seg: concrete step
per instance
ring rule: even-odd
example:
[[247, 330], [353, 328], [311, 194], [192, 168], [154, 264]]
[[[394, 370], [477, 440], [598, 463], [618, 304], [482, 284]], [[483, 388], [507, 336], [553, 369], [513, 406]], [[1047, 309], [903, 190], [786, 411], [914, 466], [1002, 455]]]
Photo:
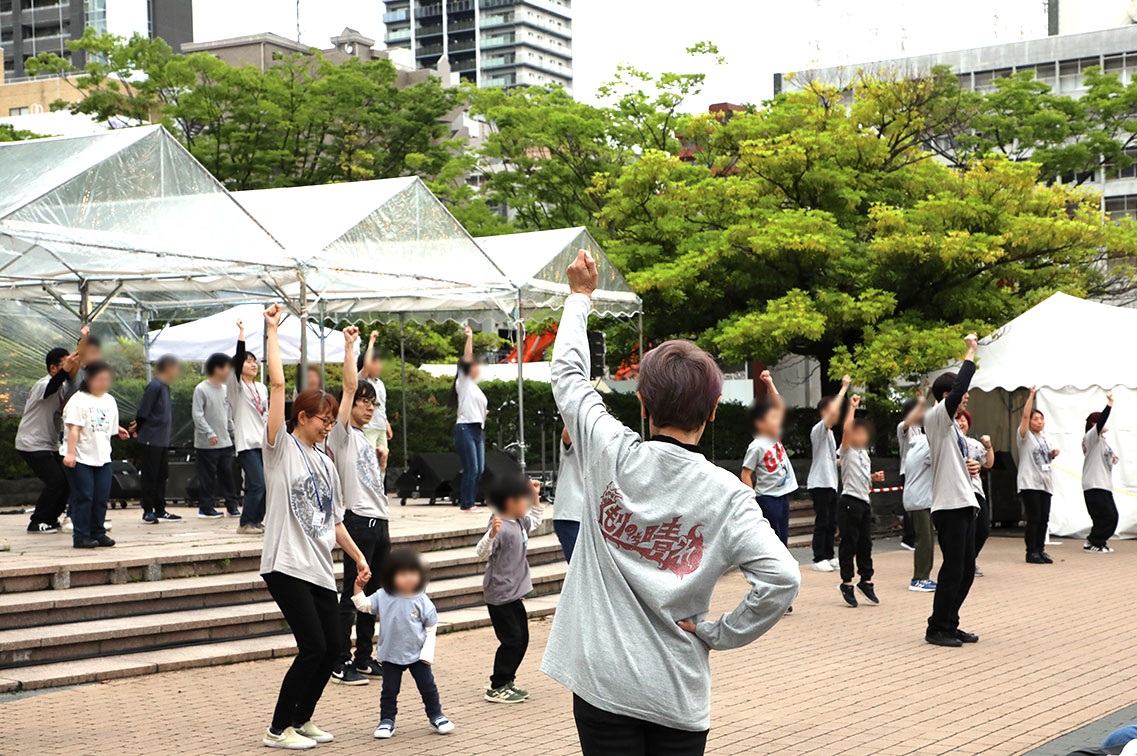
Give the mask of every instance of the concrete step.
[[[291, 656], [296, 650], [291, 634], [286, 632], [267, 636], [109, 656], [0, 670], [0, 693], [6, 693], [88, 683], [190, 668]], [[490, 625], [487, 608], [481, 606], [440, 612], [439, 633], [445, 633]], [[550, 615], [555, 612], [558, 594], [552, 594], [526, 599], [526, 608], [531, 619]]]
[[[0, 631], [0, 668], [13, 667], [148, 651], [165, 648], [236, 640], [286, 632], [287, 626], [276, 604], [269, 600], [238, 605], [167, 611], [139, 616], [130, 616], [20, 628]], [[481, 575], [470, 576], [432, 581], [428, 592], [440, 612], [465, 609], [482, 603]], [[560, 562], [536, 566], [532, 571], [535, 596], [559, 592], [563, 582], [567, 564]]]
[[[61, 590], [45, 590], [0, 594], [0, 630], [186, 610], [238, 605], [271, 600], [260, 574], [253, 570], [242, 572], [226, 572], [213, 575], [107, 585], [91, 585]], [[430, 569], [434, 584], [452, 578], [476, 576], [480, 582], [486, 560], [478, 557], [473, 546], [423, 553], [423, 560]], [[563, 555], [555, 535], [544, 535], [531, 538], [527, 549], [530, 565], [534, 567], [562, 561]], [[336, 577], [342, 579], [342, 565], [336, 564]]]

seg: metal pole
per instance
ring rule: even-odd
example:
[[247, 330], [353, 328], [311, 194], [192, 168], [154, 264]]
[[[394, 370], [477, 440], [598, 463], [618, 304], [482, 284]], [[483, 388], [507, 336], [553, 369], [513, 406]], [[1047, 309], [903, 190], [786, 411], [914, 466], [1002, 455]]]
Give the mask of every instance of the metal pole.
[[82, 325], [87, 325], [90, 321], [91, 308], [90, 307], [89, 282], [84, 280], [79, 285], [80, 300], [79, 305], [79, 314]]
[[408, 432], [407, 399], [406, 364], [405, 349], [405, 314], [399, 313], [399, 327], [402, 399], [402, 426], [403, 468], [407, 467], [409, 463], [408, 450]]
[[300, 360], [298, 368], [297, 383], [300, 392], [306, 389], [308, 362], [307, 339], [308, 295], [306, 283], [306, 268], [301, 267], [299, 273], [300, 292], [299, 299], [300, 337]]
[[320, 319], [319, 328], [321, 371], [321, 382], [323, 387], [327, 387], [325, 342], [326, 338], [325, 334], [326, 306], [326, 302], [321, 300], [319, 304]]
[[144, 352], [145, 374], [146, 382], [149, 383], [152, 378], [151, 356], [150, 352], [149, 325], [149, 314], [139, 307], [138, 314], [142, 337]]
[[518, 396], [518, 441], [520, 453], [520, 467], [524, 473], [526, 466], [526, 450], [524, 430], [524, 403], [523, 370], [525, 346], [525, 333], [522, 308], [522, 295], [520, 287], [517, 291], [517, 358], [518, 372], [517, 376]]
[[[638, 382], [638, 367], [642, 362], [644, 354], [643, 321], [642, 311], [638, 315], [638, 352], [637, 375]], [[640, 422], [641, 430], [641, 439], [646, 438], [646, 434], [645, 421], [641, 412]]]

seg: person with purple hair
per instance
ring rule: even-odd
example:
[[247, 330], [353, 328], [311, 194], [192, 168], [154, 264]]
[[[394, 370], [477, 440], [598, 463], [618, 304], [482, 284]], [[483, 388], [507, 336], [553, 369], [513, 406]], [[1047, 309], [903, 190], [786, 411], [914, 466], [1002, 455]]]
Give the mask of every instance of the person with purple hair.
[[[753, 490], [703, 456], [698, 445], [707, 423], [714, 420], [722, 389], [722, 373], [711, 356], [688, 341], [670, 340], [643, 355], [636, 391], [652, 435], [646, 441], [610, 414], [591, 382], [586, 324], [598, 278], [595, 262], [583, 249], [567, 271], [570, 289], [555, 345], [551, 372], [554, 397], [585, 471], [579, 533], [541, 669], [573, 692], [574, 714], [583, 756], [703, 755], [710, 722], [710, 651], [743, 647], [777, 624], [797, 596], [801, 570], [759, 509]], [[717, 580], [738, 566], [752, 588], [734, 610], [714, 620], [705, 619]]]

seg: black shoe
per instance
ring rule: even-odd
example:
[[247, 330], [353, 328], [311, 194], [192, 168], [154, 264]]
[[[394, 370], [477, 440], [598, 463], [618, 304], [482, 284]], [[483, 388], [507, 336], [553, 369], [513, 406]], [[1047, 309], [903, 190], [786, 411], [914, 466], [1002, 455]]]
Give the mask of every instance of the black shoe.
[[963, 641], [954, 634], [929, 629], [926, 633], [925, 638], [926, 642], [930, 644], [947, 647], [959, 647], [963, 645]]
[[167, 512], [163, 512], [155, 515], [157, 522], [170, 522], [179, 521], [183, 518], [181, 516], [171, 513]]
[[147, 512], [142, 515], [142, 520], [143, 524], [157, 524], [158, 520], [155, 514]]
[[226, 510], [226, 514], [231, 517], [239, 517], [241, 513], [240, 508], [230, 508]]
[[1052, 564], [1054, 560], [1044, 551], [1039, 552], [1039, 557], [1042, 559], [1043, 563]]
[[383, 673], [382, 665], [377, 659], [372, 658], [364, 662], [355, 661], [354, 664], [356, 670], [366, 677], [381, 678]]
[[793, 612], [793, 606], [791, 605], [786, 609], [785, 614], [789, 614]]
[[863, 595], [874, 604], [880, 604], [879, 600], [875, 593], [873, 584], [862, 580], [857, 584], [857, 588], [859, 588]]
[[840, 586], [840, 590], [843, 598], [848, 605], [852, 607], [857, 607], [858, 603], [854, 591], [854, 586], [842, 583]]
[[94, 539], [98, 547], [114, 547], [116, 542], [112, 539], [105, 535], [102, 535], [95, 539]]
[[56, 533], [60, 532], [60, 527], [58, 523], [53, 524], [47, 523], [30, 523], [27, 528], [27, 533], [40, 534]]
[[977, 643], [979, 639], [977, 635], [956, 628], [955, 637], [959, 639], [963, 643]]
[[223, 513], [219, 512], [212, 508], [204, 509], [199, 508], [197, 516], [204, 519], [216, 519], [224, 517]]
[[98, 547], [100, 544], [96, 539], [90, 538], [79, 538], [74, 540], [73, 547], [79, 549], [89, 549]]
[[331, 679], [333, 683], [354, 686], [364, 685], [368, 684], [368, 680], [356, 670], [353, 664], [338, 664], [332, 672]]
[[1028, 552], [1026, 555], [1026, 563], [1035, 564], [1045, 564], [1050, 563], [1043, 559], [1040, 553], [1036, 552]]

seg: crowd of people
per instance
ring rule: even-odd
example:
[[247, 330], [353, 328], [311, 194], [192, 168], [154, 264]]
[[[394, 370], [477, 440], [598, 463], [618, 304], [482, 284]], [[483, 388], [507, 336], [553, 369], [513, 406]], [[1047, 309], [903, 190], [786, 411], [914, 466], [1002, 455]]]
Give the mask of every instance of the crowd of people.
[[[639, 367], [638, 396], [650, 431], [647, 440], [614, 418], [591, 383], [587, 320], [598, 277], [594, 260], [583, 249], [568, 269], [569, 287], [551, 366], [553, 396], [565, 424], [553, 527], [570, 565], [540, 669], [571, 691], [578, 735], [584, 756], [698, 755], [704, 752], [710, 721], [710, 653], [754, 642], [793, 609], [802, 576], [789, 548], [790, 495], [800, 487], [782, 439], [786, 407], [769, 371], [761, 375], [765, 393], [750, 409], [754, 436], [738, 476], [706, 460], [697, 446], [720, 401], [724, 378], [713, 357], [688, 341], [670, 340], [645, 353]], [[274, 304], [264, 311], [268, 388], [259, 381], [258, 358], [247, 349], [239, 321], [234, 355], [211, 356], [193, 396], [194, 445], [201, 496], [199, 518], [241, 517], [237, 532], [264, 535], [260, 574], [295, 638], [298, 651], [284, 677], [262, 743], [273, 748], [308, 749], [335, 738], [312, 720], [328, 681], [354, 686], [381, 680], [376, 739], [394, 738], [403, 673], [411, 673], [431, 728], [440, 735], [452, 732], [433, 673], [438, 613], [428, 594], [429, 572], [414, 550], [392, 549], [383, 476], [390, 434], [374, 334], [357, 358], [358, 328], [346, 327], [342, 391], [335, 397], [313, 381], [289, 400], [277, 331], [284, 309]], [[28, 527], [32, 533], [57, 532], [67, 510], [76, 549], [113, 546], [105, 527], [112, 436], [139, 439], [144, 523], [178, 520], [165, 506], [166, 467], [172, 422], [170, 389], [182, 366], [162, 356], [129, 428], [122, 426], [98, 343], [85, 328], [75, 350], [54, 349], [46, 355], [47, 373], [30, 392], [16, 447], [45, 485]], [[990, 437], [972, 438], [967, 402], [978, 339], [968, 334], [961, 368], [934, 380], [928, 398], [909, 402], [897, 430], [914, 568], [909, 590], [935, 593], [924, 636], [929, 644], [958, 647], [979, 639], [960, 627], [960, 613], [974, 579], [991, 518], [979, 474], [994, 463]], [[849, 607], [880, 602], [874, 586], [871, 496], [885, 473], [873, 470], [869, 450], [875, 433], [845, 375], [839, 393], [819, 401], [807, 485], [815, 513], [812, 569], [840, 573], [839, 596]], [[482, 697], [489, 703], [522, 704], [531, 696], [516, 680], [530, 641], [525, 597], [533, 588], [527, 553], [529, 537], [543, 522], [539, 483], [518, 473], [495, 476], [486, 497], [492, 510], [475, 553], [486, 562], [482, 590], [498, 646]], [[1018, 489], [1026, 506], [1026, 560], [1050, 564], [1045, 548], [1054, 449], [1031, 390], [1019, 427]], [[469, 329], [453, 387], [457, 416], [453, 442], [462, 462], [461, 509], [478, 512], [487, 408]], [[1103, 554], [1118, 521], [1110, 489], [1115, 455], [1105, 439], [1113, 396], [1086, 420], [1083, 486], [1094, 527], [1084, 549]], [[737, 567], [750, 586], [735, 608], [715, 619], [707, 616], [718, 579]], [[337, 546], [344, 554], [343, 582], [337, 585], [332, 556]], [[245, 481], [239, 498], [232, 470], [234, 452]], [[939, 543], [942, 564], [933, 582], [934, 538]]]

